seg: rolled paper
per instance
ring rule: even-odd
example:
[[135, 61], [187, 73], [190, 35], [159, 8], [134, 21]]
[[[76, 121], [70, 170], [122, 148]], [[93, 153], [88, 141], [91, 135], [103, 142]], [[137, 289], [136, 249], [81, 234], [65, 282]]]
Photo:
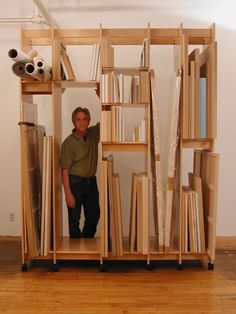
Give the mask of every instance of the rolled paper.
[[25, 72], [30, 75], [36, 79], [40, 81], [43, 81], [44, 79], [44, 75], [40, 75], [38, 72], [38, 70], [35, 66], [35, 65], [31, 63], [27, 63], [25, 66]]
[[12, 65], [12, 69], [13, 73], [25, 81], [30, 81], [35, 80], [32, 76], [27, 73], [26, 74], [25, 67], [27, 63], [26, 61], [18, 61], [16, 62]]
[[42, 60], [43, 61], [44, 60], [40, 54], [38, 53], [37, 55], [33, 57], [33, 61], [35, 65], [37, 62], [37, 61]]
[[42, 68], [46, 71], [50, 73], [51, 71], [51, 66], [50, 66], [47, 64], [46, 64], [44, 60], [39, 60], [41, 59], [37, 60], [37, 62], [35, 63], [38, 68]]
[[29, 62], [29, 60], [28, 55], [23, 52], [23, 51], [15, 49], [11, 49], [8, 51], [8, 55], [12, 60], [17, 62], [18, 61], [24, 61]]
[[28, 52], [27, 56], [28, 54], [28, 58], [32, 63], [33, 61], [33, 59], [38, 55], [38, 51], [34, 49], [32, 49]]
[[38, 75], [39, 75], [44, 78], [42, 79], [45, 81], [47, 81], [51, 79], [51, 74], [49, 72], [42, 68], [38, 68], [37, 71]]

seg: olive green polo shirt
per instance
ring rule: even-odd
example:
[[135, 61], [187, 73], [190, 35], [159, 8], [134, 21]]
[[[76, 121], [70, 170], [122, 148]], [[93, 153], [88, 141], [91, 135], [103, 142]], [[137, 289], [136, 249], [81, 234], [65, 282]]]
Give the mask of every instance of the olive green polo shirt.
[[67, 137], [64, 141], [62, 145], [61, 152], [61, 167], [64, 168], [69, 169], [69, 175], [75, 175], [84, 177], [88, 177], [93, 176], [96, 174], [98, 159], [98, 148], [99, 138], [100, 124], [98, 123], [94, 126], [89, 127], [87, 131], [86, 138], [80, 137], [74, 132]]

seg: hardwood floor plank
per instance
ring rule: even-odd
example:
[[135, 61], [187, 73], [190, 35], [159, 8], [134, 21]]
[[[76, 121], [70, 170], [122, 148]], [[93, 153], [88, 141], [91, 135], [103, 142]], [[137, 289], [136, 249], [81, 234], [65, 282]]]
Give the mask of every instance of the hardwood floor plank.
[[225, 239], [216, 242], [222, 247], [217, 246], [215, 271], [208, 271], [206, 262], [192, 261], [183, 262], [184, 271], [176, 271], [176, 263], [172, 261], [165, 261], [154, 263], [155, 268], [152, 272], [146, 271], [144, 261], [110, 261], [104, 262], [108, 272], [102, 273], [98, 272], [98, 261], [60, 261], [59, 266], [59, 272], [52, 272], [51, 265], [44, 261], [34, 261], [27, 272], [21, 272], [21, 244], [19, 239], [0, 239], [0, 313], [20, 314], [34, 313], [79, 314], [127, 313], [134, 314], [173, 313], [228, 313], [236, 313], [236, 248], [233, 241]]

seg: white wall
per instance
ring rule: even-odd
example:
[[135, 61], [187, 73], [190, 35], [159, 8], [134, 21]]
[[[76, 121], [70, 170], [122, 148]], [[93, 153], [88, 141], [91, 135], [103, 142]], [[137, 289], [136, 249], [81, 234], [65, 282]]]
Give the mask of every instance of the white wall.
[[[130, 0], [122, 1], [68, 1], [44, 0], [45, 4], [50, 3], [49, 7], [53, 17], [57, 20], [61, 27], [88, 28], [94, 28], [99, 27], [99, 23], [108, 28], [117, 27], [146, 27], [149, 21], [152, 27], [178, 27], [182, 21], [184, 27], [201, 28], [208, 28], [214, 21], [216, 25], [216, 33], [218, 44], [218, 129], [217, 150], [220, 154], [220, 163], [217, 235], [236, 235], [236, 230], [235, 226], [236, 216], [234, 204], [234, 194], [236, 190], [236, 169], [234, 162], [236, 151], [236, 146], [233, 140], [236, 136], [236, 125], [235, 120], [236, 112], [234, 87], [236, 63], [236, 24], [233, 1], [190, 0], [180, 1], [134, 1]], [[9, 48], [18, 47], [18, 36], [19, 26], [5, 25], [0, 25], [0, 60], [2, 60], [0, 68], [0, 93], [1, 97], [0, 106], [0, 145], [1, 149], [0, 160], [0, 235], [17, 235], [21, 234], [20, 201], [19, 132], [17, 124], [19, 120], [19, 93], [18, 80], [11, 72], [12, 61], [6, 56]], [[171, 50], [167, 48], [152, 48], [152, 64], [155, 68], [158, 75], [160, 118], [161, 134], [165, 134], [168, 117], [168, 82], [171, 71]], [[91, 110], [95, 122], [98, 118], [98, 109], [96, 96], [92, 94], [86, 97], [83, 90], [79, 91], [74, 90], [63, 95], [63, 136], [65, 137], [71, 129], [70, 118], [71, 111], [77, 104], [88, 106], [95, 103], [96, 108]], [[0, 4], [0, 17], [31, 17], [33, 10], [32, 1], [27, 1], [10, 0]], [[49, 97], [36, 97], [39, 107], [39, 117], [46, 125], [50, 134], [50, 102]], [[9, 222], [9, 213], [14, 213], [16, 217], [16, 222]], [[83, 76], [86, 73], [82, 63], [77, 72]], [[162, 151], [165, 151], [164, 136], [161, 144]], [[67, 232], [67, 217], [65, 217], [65, 232]], [[81, 55], [80, 60], [84, 60], [86, 53]], [[76, 55], [73, 51], [72, 57], [75, 62]], [[126, 56], [124, 61], [128, 62], [130, 57]], [[190, 166], [187, 160], [186, 169]], [[59, 5], [65, 6], [62, 10]]]

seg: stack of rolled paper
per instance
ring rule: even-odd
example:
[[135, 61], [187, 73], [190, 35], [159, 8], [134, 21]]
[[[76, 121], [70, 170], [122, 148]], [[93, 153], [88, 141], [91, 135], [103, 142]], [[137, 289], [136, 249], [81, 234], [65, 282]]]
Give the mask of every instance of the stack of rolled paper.
[[20, 50], [14, 49], [10, 49], [8, 53], [8, 56], [15, 62], [12, 67], [12, 72], [25, 81], [33, 80], [46, 81], [47, 81], [51, 79], [51, 66], [48, 65], [35, 49], [30, 50], [27, 54], [23, 52]]

